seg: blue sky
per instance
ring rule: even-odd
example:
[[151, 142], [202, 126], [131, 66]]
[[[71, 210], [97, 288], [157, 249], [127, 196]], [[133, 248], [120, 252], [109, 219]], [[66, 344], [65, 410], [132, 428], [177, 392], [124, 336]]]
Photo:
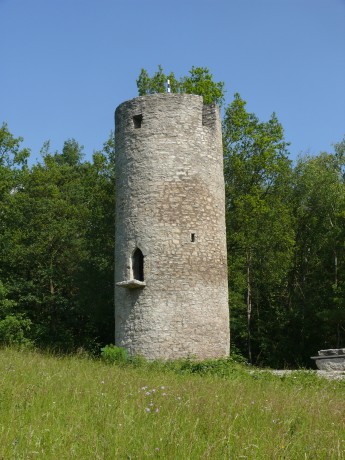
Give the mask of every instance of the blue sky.
[[186, 75], [193, 65], [208, 67], [216, 80], [225, 82], [227, 103], [231, 102], [236, 91], [247, 101], [247, 109], [264, 121], [275, 111], [284, 128], [286, 140], [291, 142], [290, 151], [293, 159], [301, 152], [317, 153], [332, 150], [331, 143], [340, 142], [345, 133], [345, 0], [175, 0], [171, 2], [159, 0], [0, 0], [0, 123], [6, 121], [12, 134], [24, 137], [24, 145], [32, 149], [32, 162], [36, 159], [44, 141], [50, 140], [52, 151], [61, 150], [65, 139], [74, 138], [83, 145], [86, 158], [90, 158], [94, 150], [100, 149], [113, 128], [114, 110], [122, 102], [137, 96], [136, 80], [142, 67], [154, 74], [159, 63], [166, 72], [173, 71], [177, 77]]

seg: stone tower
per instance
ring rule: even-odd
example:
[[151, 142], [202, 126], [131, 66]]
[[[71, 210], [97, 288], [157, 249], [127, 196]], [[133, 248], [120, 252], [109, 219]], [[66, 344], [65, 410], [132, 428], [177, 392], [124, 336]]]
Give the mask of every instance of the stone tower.
[[224, 189], [221, 127], [219, 109], [214, 105], [203, 105], [202, 96], [169, 93], [144, 96], [122, 103], [115, 112], [116, 136], [116, 191], [115, 300], [115, 344], [125, 348], [132, 354], [140, 354], [149, 359], [169, 359], [192, 356], [202, 359], [224, 356], [229, 353], [229, 324]]

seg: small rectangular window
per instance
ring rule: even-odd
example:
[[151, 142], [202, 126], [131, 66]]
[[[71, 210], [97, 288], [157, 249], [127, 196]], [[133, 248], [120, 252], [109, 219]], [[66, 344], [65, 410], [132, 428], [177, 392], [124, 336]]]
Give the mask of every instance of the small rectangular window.
[[136, 248], [132, 256], [132, 278], [139, 281], [144, 281], [144, 257], [142, 251], [138, 248]]
[[133, 116], [133, 120], [134, 126], [136, 129], [141, 128], [142, 122], [143, 117], [142, 114], [137, 115]]
[[216, 104], [210, 104], [208, 105], [203, 105], [202, 118], [202, 125], [211, 128], [215, 128], [216, 124], [217, 114], [217, 109], [215, 105]]
[[191, 233], [191, 242], [195, 242], [196, 241], [196, 237], [195, 233]]

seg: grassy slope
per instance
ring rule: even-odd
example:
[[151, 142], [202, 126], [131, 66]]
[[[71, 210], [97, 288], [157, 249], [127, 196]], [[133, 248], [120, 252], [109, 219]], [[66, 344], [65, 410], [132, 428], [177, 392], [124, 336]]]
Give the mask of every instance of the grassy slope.
[[239, 367], [229, 370], [228, 376], [206, 375], [182, 375], [149, 366], [139, 368], [110, 366], [99, 361], [70, 357], [57, 358], [33, 352], [6, 349], [0, 351], [0, 459], [144, 459], [148, 458], [167, 459], [314, 459], [345, 459], [345, 438], [344, 417], [345, 411], [344, 382], [330, 382], [305, 373], [282, 378], [260, 373], [250, 373]]

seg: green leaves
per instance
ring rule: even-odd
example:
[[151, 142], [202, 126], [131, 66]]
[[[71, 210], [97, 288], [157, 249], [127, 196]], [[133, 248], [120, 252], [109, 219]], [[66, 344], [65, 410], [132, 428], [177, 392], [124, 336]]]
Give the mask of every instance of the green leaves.
[[208, 68], [200, 67], [193, 67], [189, 72], [190, 76], [182, 77], [180, 81], [180, 93], [194, 94], [203, 95], [204, 104], [208, 104], [215, 103], [220, 107], [224, 102], [224, 82], [214, 82], [213, 77]]
[[224, 103], [224, 82], [214, 82], [213, 77], [208, 68], [202, 67], [194, 67], [189, 71], [189, 75], [182, 77], [178, 81], [172, 72], [167, 75], [164, 73], [162, 68], [159, 64], [158, 71], [150, 78], [146, 69], [142, 69], [137, 81], [137, 84], [139, 96], [143, 96], [148, 94], [163, 93], [167, 91], [167, 81], [170, 80], [170, 88], [172, 93], [180, 93], [195, 94], [203, 96], [204, 104], [208, 104], [215, 103], [220, 106]]
[[[112, 277], [113, 269], [114, 199], [113, 138], [110, 138], [102, 151], [94, 153], [94, 162], [82, 162], [82, 147], [73, 139], [66, 141], [61, 152], [49, 153], [49, 141], [42, 148], [43, 162], [21, 170], [9, 165], [0, 167], [0, 175], [8, 177], [8, 182], [0, 197], [1, 220], [0, 227], [0, 275], [8, 293], [6, 301], [16, 306], [0, 315], [0, 327], [15, 331], [29, 333], [27, 321], [31, 321], [30, 337], [35, 337], [38, 343], [68, 349], [100, 340], [108, 342], [112, 339], [113, 294]], [[16, 153], [8, 150], [8, 143], [4, 145], [10, 158]], [[19, 142], [12, 147], [20, 151]]]
[[297, 164], [293, 167], [287, 156], [287, 147], [282, 128], [274, 113], [268, 122], [261, 122], [255, 115], [246, 112], [245, 103], [237, 93], [233, 102], [226, 108], [223, 122], [224, 160], [226, 187], [228, 254], [229, 268], [229, 294], [232, 311], [232, 339], [242, 352], [252, 353], [253, 360], [259, 359], [273, 366], [296, 363], [309, 365], [309, 357], [319, 349], [340, 347], [345, 339], [345, 224], [344, 141], [335, 145], [335, 153], [321, 153], [317, 156], [304, 156], [298, 159]]
[[6, 123], [3, 123], [0, 129], [0, 166], [6, 166], [11, 167], [15, 165], [24, 167], [27, 163], [27, 160], [30, 154], [29, 148], [20, 149], [20, 145], [23, 139], [21, 137], [15, 138], [9, 131]]
[[8, 298], [8, 293], [6, 288], [0, 280], [0, 345], [27, 345], [30, 341], [28, 337], [32, 322], [24, 316], [25, 315], [16, 311], [17, 304]]
[[322, 153], [315, 157], [307, 156], [299, 158], [295, 169], [294, 186], [294, 210], [296, 217], [296, 241], [295, 262], [293, 274], [295, 287], [294, 298], [303, 308], [300, 314], [302, 323], [309, 329], [305, 334], [310, 344], [324, 348], [334, 348], [341, 345], [345, 337], [345, 293], [344, 289], [345, 273], [345, 185], [342, 173], [344, 162], [340, 152], [336, 150], [335, 154], [327, 153]]
[[167, 80], [170, 79], [171, 89], [172, 92], [178, 92], [179, 86], [178, 82], [177, 82], [173, 73], [166, 75], [163, 71], [162, 67], [159, 64], [158, 70], [151, 78], [145, 69], [142, 69], [137, 81], [137, 84], [139, 96], [143, 96], [149, 94], [162, 93], [166, 92], [167, 88]]
[[[287, 156], [287, 144], [284, 139], [282, 127], [274, 114], [268, 122], [261, 122], [254, 114], [246, 112], [245, 103], [237, 93], [233, 101], [226, 109], [223, 124], [224, 163], [226, 190], [228, 254], [230, 300], [232, 304], [232, 338], [243, 352], [247, 351], [250, 360], [260, 354], [265, 361], [272, 358], [263, 350], [270, 349], [269, 343], [274, 335], [270, 327], [263, 327], [262, 320], [269, 321], [271, 326], [283, 299], [286, 295], [286, 277], [292, 261], [294, 234], [291, 209], [289, 205], [289, 189], [284, 187], [289, 184], [291, 173], [291, 164]], [[247, 343], [243, 342], [246, 335]]]

